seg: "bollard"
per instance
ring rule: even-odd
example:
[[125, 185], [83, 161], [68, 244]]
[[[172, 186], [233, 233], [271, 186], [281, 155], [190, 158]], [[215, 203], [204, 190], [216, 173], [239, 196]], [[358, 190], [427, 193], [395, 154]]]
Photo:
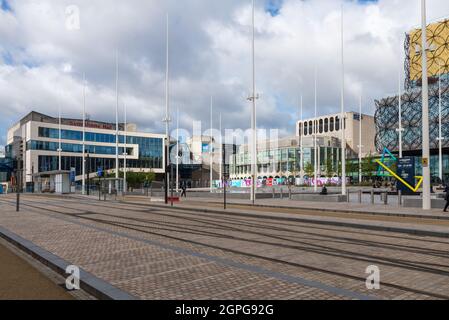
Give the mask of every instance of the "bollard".
[[387, 205], [388, 205], [388, 192], [385, 192], [384, 195], [384, 204]]
[[362, 202], [362, 198], [363, 194], [362, 190], [359, 190], [359, 201], [360, 205]]
[[347, 203], [350, 203], [350, 192], [348, 189], [347, 194], [347, 199], [346, 197]]
[[20, 210], [20, 194], [21, 193], [17, 192], [16, 199], [16, 212], [19, 212]]
[[285, 198], [283, 196], [283, 188], [281, 188], [280, 191], [280, 199], [281, 199]]
[[275, 199], [275, 188], [273, 188], [272, 191], [273, 199]]
[[402, 207], [402, 190], [398, 190], [398, 206], [401, 207]]
[[375, 199], [374, 190], [371, 190], [371, 204], [375, 204]]
[[292, 191], [290, 187], [289, 190], [289, 200], [292, 200]]

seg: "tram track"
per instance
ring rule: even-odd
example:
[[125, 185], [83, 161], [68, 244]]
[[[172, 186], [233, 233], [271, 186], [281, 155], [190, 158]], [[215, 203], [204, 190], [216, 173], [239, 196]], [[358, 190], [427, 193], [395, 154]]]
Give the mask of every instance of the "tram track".
[[[216, 237], [241, 241], [255, 241], [242, 238], [238, 238], [215, 233], [207, 232], [198, 233], [198, 231], [190, 227], [204, 227], [204, 225], [198, 225], [186, 227], [182, 226], [173, 227], [173, 223], [166, 223], [163, 228], [160, 221], [119, 216], [96, 211], [83, 211], [78, 208], [72, 208], [65, 206], [60, 206], [66, 209], [81, 211], [77, 215], [71, 214], [58, 210], [47, 208], [42, 208], [42, 205], [55, 207], [55, 204], [44, 203], [33, 201], [23, 201], [22, 204], [26, 206], [40, 211], [45, 210], [58, 214], [110, 226], [117, 227], [127, 230], [139, 232], [150, 235], [158, 236], [191, 244], [203, 246], [223, 251], [264, 260], [315, 271], [359, 281], [365, 281], [365, 279], [353, 275], [311, 266], [268, 257], [214, 245], [208, 244], [203, 242], [186, 239], [181, 237], [167, 234], [160, 232], [196, 233], [201, 236]], [[418, 271], [434, 273], [447, 276], [448, 272], [443, 270], [413, 265], [407, 265], [409, 262], [396, 259], [388, 259], [392, 267], [407, 268]], [[383, 283], [383, 285], [403, 291], [416, 293], [442, 299], [449, 299], [448, 296], [420, 290], [390, 283]], [[287, 248], [321, 254], [329, 255], [329, 251], [337, 249], [325, 247], [326, 251], [321, 251], [305, 247], [291, 246], [287, 246]], [[283, 244], [268, 242], [255, 242], [259, 244], [284, 246]], [[248, 232], [248, 230], [236, 229], [230, 229], [228, 226], [224, 231]], [[135, 223], [155, 224], [158, 223], [159, 227], [139, 225]], [[102, 215], [107, 217], [104, 219], [92, 218], [90, 215]], [[212, 223], [212, 221], [197, 219], [196, 223]], [[108, 220], [108, 218], [113, 219], [122, 219], [129, 222], [120, 222]], [[147, 210], [148, 213], [167, 216], [167, 213], [162, 214]], [[2, 199], [0, 200], [14, 206], [14, 202]], [[368, 259], [362, 261], [373, 262], [372, 257], [365, 257]], [[260, 233], [254, 233], [263, 236], [274, 236]], [[192, 217], [185, 217], [184, 220], [192, 220]], [[342, 256], [336, 255], [337, 258], [349, 258]], [[283, 238], [279, 240], [291, 241], [292, 240]], [[219, 228], [224, 226], [215, 222]], [[292, 231], [281, 228], [283, 231], [292, 232]], [[138, 212], [141, 213], [146, 211], [144, 209]], [[386, 261], [379, 261], [385, 265]], [[421, 252], [413, 252], [419, 254], [424, 254]], [[171, 208], [167, 208], [165, 211], [171, 210]], [[263, 228], [267, 225], [259, 225]], [[115, 210], [119, 207], [114, 206]], [[126, 206], [122, 209], [125, 210]]]

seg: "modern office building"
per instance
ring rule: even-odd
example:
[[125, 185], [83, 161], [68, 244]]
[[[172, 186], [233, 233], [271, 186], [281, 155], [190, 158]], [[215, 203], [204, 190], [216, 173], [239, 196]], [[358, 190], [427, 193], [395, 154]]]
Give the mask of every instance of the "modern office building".
[[[222, 143], [213, 137], [203, 135], [190, 137], [184, 142], [179, 142], [179, 164], [178, 168], [180, 172], [179, 183], [185, 183], [190, 187], [198, 188], [203, 187], [210, 187], [211, 181], [211, 167], [212, 169], [212, 181], [221, 180], [223, 175], [229, 174], [229, 158], [236, 153], [236, 145]], [[176, 160], [172, 154], [176, 155], [177, 145], [171, 145], [171, 162], [176, 166]]]
[[[17, 161], [14, 172], [18, 182], [22, 182], [23, 186], [32, 184], [34, 174], [44, 172], [59, 170], [59, 141], [61, 137], [61, 148], [62, 170], [66, 171], [75, 170], [75, 181], [80, 181], [82, 177], [83, 131], [83, 120], [61, 118], [61, 130], [59, 130], [59, 119], [35, 112], [31, 112], [11, 127], [7, 135], [6, 157]], [[127, 139], [125, 145], [125, 124], [119, 124], [119, 167], [123, 168], [126, 147], [128, 171], [143, 172], [153, 172], [160, 175], [164, 174], [164, 135], [137, 132], [135, 124], [128, 124], [126, 130]], [[85, 129], [85, 141], [84, 145], [86, 164], [86, 172], [94, 176], [99, 170], [110, 173], [115, 172], [116, 164], [116, 124], [86, 120]]]
[[[440, 102], [441, 102], [443, 163], [443, 177], [446, 181], [449, 176], [449, 50], [449, 19], [429, 24], [427, 28], [429, 47], [428, 59], [429, 93], [429, 115], [431, 156], [430, 163], [431, 175], [434, 181], [439, 179], [439, 134]], [[405, 36], [405, 90], [401, 93], [402, 143], [403, 156], [413, 157], [417, 175], [421, 175], [422, 170], [422, 95], [421, 84], [422, 80], [421, 57], [421, 29], [414, 29]], [[376, 125], [376, 148], [380, 153], [386, 148], [394, 153], [399, 153], [399, 95], [393, 95], [375, 101], [376, 107], [375, 121]], [[440, 87], [441, 89], [441, 100], [440, 99]]]
[[[289, 137], [272, 141], [259, 141], [257, 149], [257, 176], [258, 180], [276, 179], [291, 180], [301, 177], [301, 139], [297, 137]], [[317, 140], [317, 147], [318, 177], [330, 177], [337, 176], [338, 166], [341, 156], [341, 147], [340, 140], [334, 137], [319, 137]], [[230, 178], [233, 180], [246, 180], [251, 179], [251, 157], [249, 151], [248, 145], [243, 145], [238, 148], [237, 152], [230, 160]], [[314, 165], [315, 160], [315, 150], [313, 142], [313, 137], [308, 136], [302, 138], [303, 146], [303, 160], [305, 172], [302, 174], [307, 176], [306, 168]], [[328, 168], [332, 171], [328, 173]], [[314, 173], [314, 166], [312, 169]]]
[[[374, 117], [367, 115], [354, 112], [345, 112], [345, 133], [347, 148], [347, 156], [351, 158], [357, 156], [359, 152], [360, 136], [360, 121], [362, 125], [362, 157], [366, 157], [367, 155], [376, 153], [375, 142], [374, 144], [376, 131]], [[341, 123], [341, 114], [335, 114], [309, 119], [302, 121], [298, 121], [296, 127], [297, 137], [313, 137], [316, 129], [316, 134], [318, 138], [327, 137], [341, 139], [341, 132], [342, 128]]]

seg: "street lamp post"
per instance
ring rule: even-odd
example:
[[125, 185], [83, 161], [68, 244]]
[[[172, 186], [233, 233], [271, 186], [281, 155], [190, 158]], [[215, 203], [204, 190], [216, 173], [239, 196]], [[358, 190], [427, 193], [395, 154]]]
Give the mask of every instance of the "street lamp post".
[[255, 63], [255, 0], [252, 0], [252, 81], [252, 96], [247, 99], [252, 102], [251, 133], [251, 156], [251, 175], [252, 179], [251, 188], [251, 200], [254, 206], [256, 198], [256, 181], [257, 159], [257, 140], [256, 117], [256, 101], [259, 97], [256, 93], [256, 83], [255, 76], [256, 78]]
[[430, 144], [429, 121], [429, 105], [428, 82], [427, 52], [428, 50], [427, 37], [426, 4], [426, 0], [421, 0], [422, 26], [422, 98], [422, 156], [423, 178], [423, 210], [431, 210], [431, 183], [429, 162], [430, 158]]

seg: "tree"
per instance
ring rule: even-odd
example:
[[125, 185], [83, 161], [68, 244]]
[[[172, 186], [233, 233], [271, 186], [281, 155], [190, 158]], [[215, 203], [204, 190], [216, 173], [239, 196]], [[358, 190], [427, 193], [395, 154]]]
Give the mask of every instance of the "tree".
[[333, 162], [331, 157], [328, 157], [326, 161], [326, 177], [331, 178], [333, 177], [334, 173], [334, 167]]
[[306, 164], [304, 170], [305, 174], [310, 178], [310, 177], [314, 176], [315, 170], [313, 165], [309, 162], [307, 163]]
[[374, 174], [377, 169], [377, 165], [374, 160], [374, 158], [371, 153], [368, 156], [363, 159], [362, 164], [362, 175], [371, 179], [374, 175]]

